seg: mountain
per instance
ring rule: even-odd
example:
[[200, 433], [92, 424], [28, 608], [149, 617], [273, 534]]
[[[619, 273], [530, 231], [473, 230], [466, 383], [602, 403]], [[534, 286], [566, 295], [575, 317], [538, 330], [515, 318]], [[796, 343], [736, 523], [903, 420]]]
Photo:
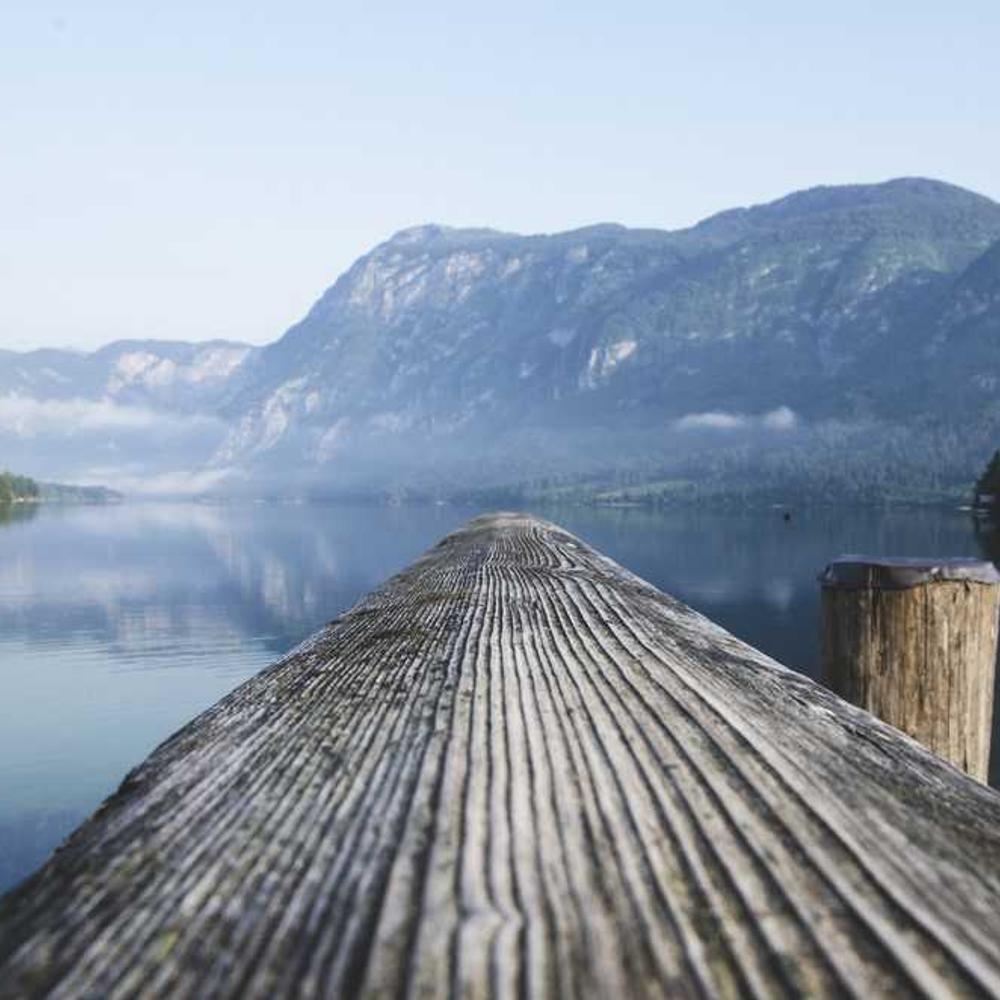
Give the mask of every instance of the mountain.
[[56, 478], [88, 484], [109, 483], [130, 490], [162, 489], [168, 492], [198, 490], [219, 476], [199, 471], [208, 466], [227, 429], [216, 412], [232, 380], [258, 349], [221, 340], [200, 344], [143, 340], [114, 342], [92, 353], [49, 349], [24, 352], [0, 351], [0, 453], [6, 462], [38, 478]]
[[985, 414], [1000, 416], [1000, 262], [1000, 240], [968, 266], [949, 287], [935, 309], [931, 334], [922, 346], [922, 356], [927, 359], [923, 388], [934, 401], [935, 408], [946, 409], [972, 417]]
[[[1000, 204], [955, 186], [912, 177], [873, 185], [812, 188], [764, 205], [725, 211], [687, 229], [670, 232], [605, 224], [558, 234], [533, 236], [428, 225], [402, 231], [358, 260], [283, 337], [267, 347], [119, 342], [89, 356], [64, 352], [0, 353], [0, 447], [8, 448], [13, 425], [29, 443], [37, 419], [49, 415], [50, 444], [71, 425], [72, 454], [86, 457], [95, 481], [127, 485], [138, 482], [233, 491], [329, 494], [391, 490], [446, 494], [521, 483], [593, 481], [713, 483], [751, 493], [763, 483], [779, 494], [804, 487], [823, 497], [941, 491], [971, 480], [1000, 439]], [[101, 425], [100, 450], [88, 453], [78, 429]], [[45, 473], [82, 478], [78, 466]]]
[[803, 430], [823, 429], [821, 443], [870, 435], [873, 423], [887, 432], [917, 422], [938, 438], [956, 396], [966, 419], [992, 412], [991, 386], [1000, 373], [996, 300], [1000, 205], [957, 187], [918, 178], [882, 184], [812, 189], [766, 205], [723, 212], [687, 230], [666, 232], [602, 225], [546, 237], [424, 226], [399, 233], [354, 264], [282, 339], [253, 356], [234, 381], [221, 410], [233, 426], [215, 461], [251, 474], [339, 487], [365, 482], [443, 488], [459, 482], [501, 482], [558, 470], [586, 472], [640, 463], [698, 465], [696, 456], [731, 451], [736, 433], [765, 435], [768, 452], [801, 446]]
[[0, 351], [0, 394], [15, 395], [44, 400], [85, 399], [110, 401], [118, 404], [167, 410], [214, 411], [229, 380], [258, 350], [249, 345], [225, 341], [198, 343], [145, 340], [116, 341], [92, 353], [68, 350], [44, 349], [27, 352]]

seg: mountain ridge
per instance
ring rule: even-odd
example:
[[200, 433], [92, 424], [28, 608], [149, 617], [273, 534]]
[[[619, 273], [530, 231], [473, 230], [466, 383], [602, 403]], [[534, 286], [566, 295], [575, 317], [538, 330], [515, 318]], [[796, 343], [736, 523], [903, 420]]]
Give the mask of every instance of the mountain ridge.
[[[694, 226], [673, 232], [600, 225], [559, 233], [526, 236], [422, 226], [381, 243], [349, 268], [286, 337], [262, 350], [258, 365], [266, 372], [227, 404], [242, 420], [223, 452], [227, 461], [274, 449], [282, 439], [305, 430], [293, 448], [324, 461], [355, 422], [376, 421], [376, 436], [417, 428], [430, 432], [429, 414], [413, 403], [421, 394], [441, 396], [439, 376], [420, 361], [443, 340], [464, 371], [449, 408], [433, 412], [434, 430], [527, 413], [546, 424], [585, 419], [596, 409], [604, 422], [619, 423], [622, 411], [670, 419], [721, 406], [765, 413], [782, 406], [809, 409], [816, 378], [863, 365], [872, 332], [887, 320], [877, 313], [889, 303], [899, 323], [910, 319], [905, 307], [942, 287], [1000, 236], [1000, 205], [958, 187], [922, 179], [902, 179], [879, 185], [813, 188], [767, 204], [718, 214]], [[536, 392], [503, 401], [497, 373], [529, 381], [540, 368], [539, 392], [554, 392], [563, 403], [546, 407]], [[769, 399], [742, 380], [747, 359], [773, 374]], [[715, 359], [712, 383], [685, 380], [676, 373], [703, 368], [706, 351], [734, 357]], [[755, 339], [755, 358], [737, 358], [726, 343]], [[845, 390], [842, 386], [814, 416], [834, 417]], [[485, 354], [492, 369], [490, 382], [473, 378]], [[610, 381], [623, 382], [614, 398], [595, 405]], [[409, 368], [417, 370], [417, 383], [398, 389]], [[760, 322], [761, 304], [773, 298], [769, 321]], [[809, 255], [826, 246], [829, 258], [811, 264]], [[797, 341], [803, 346], [796, 356], [779, 347]], [[309, 441], [308, 429], [326, 420], [325, 429]], [[489, 284], [500, 290], [492, 302], [482, 300]], [[418, 349], [407, 359], [406, 343], [416, 335]], [[512, 343], [524, 347], [520, 358], [504, 352]], [[859, 354], [852, 360], [842, 349], [848, 342]], [[809, 295], [808, 311], [799, 308], [803, 292]], [[421, 315], [406, 314], [416, 300]], [[536, 272], [524, 287], [523, 273]]]
[[[217, 447], [203, 466], [222, 484], [281, 484], [282, 489], [449, 489], [530, 477], [546, 467], [583, 475], [600, 466], [707, 469], [741, 450], [800, 462], [809, 442], [835, 456], [849, 478], [856, 459], [831, 445], [843, 427], [869, 427], [889, 441], [900, 427], [915, 425], [927, 457], [905, 473], [917, 479], [944, 455], [938, 478], [966, 475], [998, 428], [992, 387], [1000, 384], [1000, 204], [960, 187], [923, 178], [898, 178], [881, 184], [815, 187], [763, 204], [723, 211], [689, 227], [671, 231], [599, 223], [560, 233], [520, 235], [481, 227], [453, 228], [431, 223], [400, 230], [356, 260], [278, 340], [259, 348], [224, 344], [216, 378], [183, 381], [179, 362], [133, 344], [130, 377], [112, 397], [128, 405], [188, 409], [216, 420]], [[958, 450], [933, 443], [951, 428], [949, 406], [968, 432]], [[0, 357], [0, 393], [8, 385]], [[871, 462], [867, 445], [857, 461]]]

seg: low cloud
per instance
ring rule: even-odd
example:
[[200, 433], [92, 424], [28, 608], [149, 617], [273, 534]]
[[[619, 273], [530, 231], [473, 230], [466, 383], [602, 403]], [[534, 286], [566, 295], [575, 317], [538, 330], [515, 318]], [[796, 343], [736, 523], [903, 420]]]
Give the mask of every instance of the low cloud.
[[230, 471], [222, 469], [195, 471], [179, 470], [148, 474], [137, 474], [111, 467], [88, 469], [79, 479], [82, 484], [108, 485], [130, 495], [175, 496], [188, 496], [200, 494], [217, 486], [231, 477]]
[[122, 405], [109, 400], [96, 401], [77, 398], [61, 400], [43, 400], [11, 393], [0, 397], [0, 432], [24, 438], [53, 433], [67, 435], [82, 431], [146, 430], [152, 428], [161, 428], [166, 424], [194, 427], [205, 423], [206, 418], [168, 416], [146, 408]]
[[718, 411], [709, 411], [700, 413], [688, 414], [676, 421], [675, 427], [681, 430], [706, 429], [729, 430], [737, 430], [746, 427], [749, 422], [749, 418], [743, 415]]
[[675, 421], [673, 425], [675, 429], [685, 431], [705, 429], [723, 431], [735, 431], [759, 428], [774, 431], [786, 431], [794, 429], [799, 423], [797, 415], [788, 406], [781, 406], [759, 415], [752, 415], [723, 411], [709, 411], [688, 414]]
[[187, 494], [211, 487], [219, 473], [201, 474], [225, 434], [225, 424], [214, 416], [165, 414], [146, 407], [122, 405], [109, 400], [65, 399], [45, 399], [9, 394], [0, 396], [0, 454], [4, 465], [45, 481], [106, 485], [129, 492]]
[[763, 415], [761, 419], [762, 426], [770, 430], [790, 430], [795, 428], [798, 423], [798, 419], [793, 410], [786, 406], [781, 406]]

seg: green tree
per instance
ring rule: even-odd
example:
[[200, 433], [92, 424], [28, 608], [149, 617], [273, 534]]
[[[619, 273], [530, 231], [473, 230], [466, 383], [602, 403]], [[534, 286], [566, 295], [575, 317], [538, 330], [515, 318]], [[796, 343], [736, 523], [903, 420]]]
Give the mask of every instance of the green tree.
[[17, 501], [37, 499], [40, 493], [39, 485], [29, 477], [16, 475], [5, 470], [0, 472], [0, 506], [8, 506]]
[[977, 502], [982, 495], [994, 498], [1000, 496], [1000, 450], [996, 450], [983, 472], [977, 480], [975, 489]]

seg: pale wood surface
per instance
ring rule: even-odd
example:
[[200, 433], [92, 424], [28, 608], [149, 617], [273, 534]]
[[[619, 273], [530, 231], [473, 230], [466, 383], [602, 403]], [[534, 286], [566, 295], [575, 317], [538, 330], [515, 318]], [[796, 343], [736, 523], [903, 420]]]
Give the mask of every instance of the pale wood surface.
[[901, 589], [823, 587], [823, 679], [841, 696], [899, 728], [983, 782], [988, 778], [992, 724], [1000, 585], [963, 580], [939, 580]]
[[551, 525], [525, 517], [500, 515], [475, 520], [278, 663], [245, 684], [163, 744], [46, 866], [0, 905], [0, 989], [4, 996], [352, 997], [531, 996], [571, 997], [1000, 995], [1000, 799], [890, 727], [764, 656]]

